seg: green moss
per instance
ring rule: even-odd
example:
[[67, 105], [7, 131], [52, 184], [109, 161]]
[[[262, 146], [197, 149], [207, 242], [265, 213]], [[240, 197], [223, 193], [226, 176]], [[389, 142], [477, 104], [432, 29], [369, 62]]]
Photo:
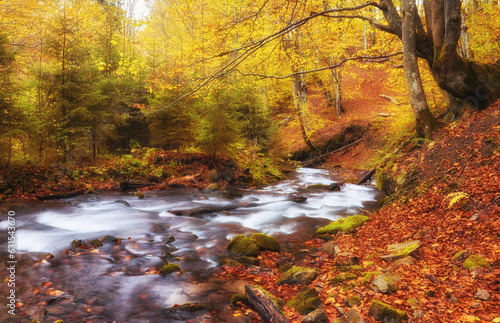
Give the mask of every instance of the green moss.
[[363, 279], [363, 283], [367, 283], [370, 282], [374, 275], [375, 276], [376, 276], [380, 274], [379, 272], [364, 272], [362, 273]]
[[348, 307], [351, 307], [359, 305], [362, 303], [362, 300], [360, 296], [359, 296], [356, 295], [351, 297], [346, 300], [346, 305], [347, 303]]
[[161, 275], [167, 275], [177, 271], [180, 272], [181, 270], [181, 269], [177, 264], [169, 263], [171, 264], [164, 265], [160, 272]]
[[280, 245], [278, 241], [273, 237], [262, 233], [255, 233], [250, 236], [250, 239], [254, 240], [255, 244], [257, 244], [261, 249], [273, 251], [278, 252], [280, 251]]
[[227, 246], [227, 249], [236, 255], [243, 256], [248, 256], [252, 257], [256, 256], [260, 253], [260, 249], [258, 245], [254, 241], [254, 240], [247, 237], [243, 235], [236, 235]]
[[351, 280], [357, 279], [358, 276], [356, 274], [352, 273], [340, 273], [330, 280], [330, 284], [333, 285], [338, 285]]
[[290, 300], [286, 305], [293, 308], [302, 315], [306, 315], [311, 312], [318, 308], [322, 303], [321, 299], [319, 297], [319, 293], [315, 288], [311, 288], [307, 286], [305, 286], [301, 289], [300, 293]]
[[261, 291], [267, 296], [268, 296], [271, 301], [280, 309], [283, 307], [284, 303], [284, 302], [276, 297], [260, 286], [256, 285], [249, 285]]
[[458, 259], [461, 255], [465, 253], [465, 251], [461, 251], [457, 253], [452, 257], [452, 260]]
[[311, 268], [303, 267], [292, 267], [284, 273], [280, 279], [276, 283], [277, 285], [288, 284], [302, 284], [306, 285], [308, 284], [317, 277], [318, 273], [317, 271]]
[[373, 300], [369, 308], [369, 315], [373, 317], [378, 321], [391, 322], [399, 322], [409, 319], [406, 313], [400, 310], [394, 308], [389, 305], [377, 300]]
[[479, 256], [475, 255], [470, 255], [466, 260], [463, 265], [463, 267], [470, 271], [477, 269], [485, 268], [486, 269], [491, 270], [491, 266], [489, 262], [483, 258]]
[[324, 227], [317, 229], [316, 233], [317, 235], [336, 234], [339, 232], [346, 232], [360, 226], [365, 222], [369, 220], [369, 217], [362, 215], [355, 215], [344, 218], [340, 219], [331, 223]]
[[247, 295], [241, 294], [234, 294], [231, 298], [230, 304], [234, 306], [239, 302], [247, 306], [250, 306], [250, 303]]

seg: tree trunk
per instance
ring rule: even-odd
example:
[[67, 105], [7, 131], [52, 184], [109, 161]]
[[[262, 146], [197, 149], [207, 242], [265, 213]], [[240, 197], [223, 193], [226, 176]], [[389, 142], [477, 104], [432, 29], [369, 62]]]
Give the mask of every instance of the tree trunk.
[[416, 9], [415, 0], [404, 0], [402, 3], [402, 32], [403, 54], [403, 62], [410, 102], [413, 110], [416, 123], [416, 131], [419, 136], [429, 138], [438, 125], [437, 121], [431, 113], [427, 104], [425, 94], [423, 90], [418, 64], [418, 59], [416, 53], [415, 18]]
[[307, 134], [306, 120], [304, 114], [304, 106], [307, 102], [307, 98], [304, 98], [304, 86], [302, 83], [301, 76], [297, 74], [294, 78], [293, 85], [293, 91], [295, 104], [295, 108], [298, 116], [301, 129], [302, 136], [305, 142], [310, 149], [313, 150], [315, 149], [314, 145], [311, 142]]

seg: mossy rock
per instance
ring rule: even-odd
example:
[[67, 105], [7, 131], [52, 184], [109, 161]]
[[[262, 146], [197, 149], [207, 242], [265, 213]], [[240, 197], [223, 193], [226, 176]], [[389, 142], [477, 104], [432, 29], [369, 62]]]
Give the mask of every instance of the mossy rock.
[[138, 197], [139, 199], [143, 199], [144, 197], [144, 193], [140, 191], [138, 191], [134, 193], [134, 196]]
[[251, 307], [248, 296], [244, 294], [234, 294], [231, 298], [230, 303], [232, 306], [236, 306], [238, 302], [240, 302], [245, 305]]
[[330, 284], [334, 286], [353, 280], [357, 279], [358, 276], [356, 274], [352, 273], [340, 273], [330, 280]]
[[363, 279], [363, 283], [367, 283], [370, 282], [373, 277], [378, 275], [381, 273], [377, 272], [364, 272], [362, 273]]
[[164, 265], [160, 272], [161, 275], [167, 275], [177, 271], [178, 272], [182, 271], [181, 270], [181, 268], [176, 264], [171, 263], [171, 264]]
[[205, 304], [195, 303], [188, 303], [180, 305], [164, 309], [163, 312], [168, 313], [181, 312], [179, 311], [186, 312], [196, 312], [200, 311], [207, 310], [207, 306]]
[[220, 190], [220, 186], [216, 183], [212, 183], [210, 184], [205, 188], [208, 190], [217, 191], [215, 190]]
[[290, 300], [286, 305], [293, 308], [302, 315], [306, 315], [311, 312], [317, 309], [323, 303], [319, 297], [319, 293], [315, 288], [311, 288], [307, 286], [305, 286], [301, 289], [300, 293]]
[[404, 312], [400, 310], [394, 308], [389, 305], [377, 300], [373, 300], [369, 308], [369, 315], [371, 316], [377, 321], [396, 323], [408, 320], [408, 315]]
[[413, 240], [404, 243], [398, 244], [394, 244], [387, 247], [387, 252], [391, 253], [390, 254], [384, 255], [381, 256], [382, 259], [387, 260], [396, 260], [409, 256], [418, 250], [421, 245], [421, 241], [419, 240]]
[[316, 234], [320, 236], [325, 235], [332, 235], [336, 234], [340, 232], [347, 232], [362, 225], [364, 223], [369, 220], [369, 217], [362, 215], [354, 215], [344, 218], [340, 219], [331, 223], [324, 227], [317, 229]]
[[261, 249], [268, 250], [276, 252], [280, 252], [280, 245], [278, 241], [278, 240], [271, 236], [263, 233], [255, 233], [250, 236], [250, 239], [254, 240], [255, 244], [257, 244]]
[[238, 256], [246, 256], [253, 257], [257, 256], [260, 252], [260, 247], [256, 244], [254, 240], [247, 237], [243, 235], [236, 235], [227, 246], [227, 249], [232, 253]]
[[292, 284], [307, 285], [313, 281], [317, 277], [318, 273], [315, 269], [304, 267], [292, 267], [284, 273], [280, 279], [276, 283], [277, 285], [288, 284]]
[[492, 268], [489, 262], [483, 258], [479, 256], [475, 255], [470, 255], [465, 261], [463, 265], [463, 267], [467, 269], [469, 272], [478, 269], [486, 269], [491, 270]]
[[377, 287], [380, 292], [385, 293], [391, 293], [395, 292], [399, 290], [399, 285], [401, 281], [400, 277], [396, 274], [391, 272], [387, 272], [377, 276], [377, 278], [373, 281], [373, 285]]
[[360, 265], [353, 265], [349, 266], [340, 266], [336, 269], [340, 272], [345, 272], [362, 271], [364, 268]]
[[350, 307], [356, 306], [361, 304], [362, 302], [361, 296], [355, 295], [351, 297], [350, 297], [345, 301], [347, 306]]

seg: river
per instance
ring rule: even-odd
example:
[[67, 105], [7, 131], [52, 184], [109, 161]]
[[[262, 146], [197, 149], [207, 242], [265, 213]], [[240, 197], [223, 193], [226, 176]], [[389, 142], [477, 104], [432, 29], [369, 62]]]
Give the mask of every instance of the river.
[[[42, 202], [21, 202], [12, 209], [15, 213], [15, 234], [17, 245], [14, 292], [17, 304], [14, 317], [4, 305], [0, 318], [18, 322], [27, 322], [34, 319], [50, 323], [60, 318], [67, 322], [183, 322], [193, 318], [195, 322], [216, 322], [231, 321], [231, 311], [228, 307], [230, 296], [235, 293], [243, 293], [245, 281], [227, 281], [217, 278], [219, 261], [228, 256], [225, 246], [234, 235], [261, 232], [275, 236], [286, 248], [287, 242], [308, 239], [317, 228], [341, 217], [358, 213], [360, 208], [375, 209], [382, 194], [371, 186], [343, 185], [340, 192], [316, 191], [303, 191], [307, 186], [315, 184], [330, 184], [336, 180], [328, 170], [301, 168], [287, 179], [259, 190], [246, 190], [242, 197], [234, 199], [223, 198], [215, 194], [187, 188], [145, 193], [144, 200], [123, 192], [86, 195], [66, 200]], [[229, 211], [195, 217], [175, 216], [167, 211], [175, 209], [188, 209], [209, 205], [222, 205], [235, 203], [253, 205]], [[107, 235], [123, 239], [120, 244], [108, 243], [94, 250], [67, 254], [64, 250], [71, 248], [71, 241], [100, 239]], [[3, 234], [0, 238], [1, 249], [0, 253], [2, 278], [8, 276], [7, 229], [9, 225], [4, 216], [0, 225]], [[170, 313], [163, 309], [185, 303], [204, 303], [210, 309], [200, 313]], [[151, 268], [161, 268], [166, 262], [178, 264], [183, 272], [163, 276], [151, 273]], [[292, 195], [306, 196], [307, 200], [300, 204], [287, 200]], [[7, 301], [11, 291], [6, 280], [0, 294]], [[6, 215], [8, 210], [2, 209], [2, 214]], [[245, 322], [244, 318], [239, 318], [239, 322]]]

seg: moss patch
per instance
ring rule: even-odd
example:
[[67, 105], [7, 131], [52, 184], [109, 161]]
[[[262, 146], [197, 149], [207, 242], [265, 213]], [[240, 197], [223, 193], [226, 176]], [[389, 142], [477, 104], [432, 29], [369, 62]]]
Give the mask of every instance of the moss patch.
[[362, 225], [364, 223], [369, 220], [369, 217], [362, 215], [355, 215], [344, 218], [340, 219], [331, 223], [324, 227], [317, 229], [316, 234], [322, 236], [320, 235], [336, 234], [339, 232], [347, 232]]
[[239, 302], [247, 306], [250, 306], [250, 303], [247, 295], [241, 294], [234, 294], [231, 298], [230, 304], [234, 306]]
[[491, 266], [489, 262], [483, 258], [479, 256], [475, 255], [470, 255], [466, 260], [463, 265], [463, 267], [467, 269], [468, 271], [472, 271], [476, 269], [482, 269], [482, 268], [486, 269], [491, 270]]
[[389, 305], [377, 300], [373, 300], [369, 308], [369, 315], [373, 317], [376, 321], [393, 322], [399, 322], [404, 321], [408, 319], [408, 317], [406, 313], [400, 310], [394, 308]]
[[317, 277], [318, 273], [315, 269], [304, 267], [292, 267], [284, 273], [282, 277], [276, 282], [277, 285], [288, 284], [300, 284], [307, 285]]
[[358, 276], [356, 274], [352, 273], [340, 273], [330, 280], [330, 284], [335, 286], [343, 283], [349, 281], [357, 279]]
[[251, 235], [250, 239], [252, 239], [261, 249], [268, 250], [276, 252], [280, 252], [280, 245], [278, 241], [273, 237], [262, 233], [255, 233]]
[[177, 271], [178, 272], [182, 271], [181, 270], [181, 268], [176, 264], [171, 263], [164, 266], [163, 267], [160, 272], [161, 275], [167, 275]]
[[249, 285], [261, 291], [267, 296], [268, 296], [275, 305], [280, 309], [283, 307], [284, 303], [285, 302], [279, 299], [275, 296], [260, 286], [256, 285]]
[[382, 259], [387, 260], [395, 260], [406, 257], [410, 255], [416, 251], [421, 245], [421, 241], [417, 240], [412, 240], [414, 241], [409, 241], [404, 243], [398, 244], [396, 244], [388, 246], [387, 251], [391, 253], [390, 254], [381, 256]]
[[304, 286], [301, 290], [299, 294], [290, 300], [286, 305], [293, 308], [302, 315], [306, 315], [311, 312], [318, 308], [322, 303], [321, 299], [319, 298], [319, 294], [317, 290], [313, 288], [307, 287], [309, 286]]
[[362, 300], [360, 296], [359, 296], [356, 295], [351, 297], [346, 300], [346, 305], [349, 307], [351, 307], [359, 305], [362, 303]]
[[247, 256], [252, 257], [256, 256], [260, 253], [260, 249], [253, 239], [251, 239], [243, 235], [236, 235], [227, 246], [227, 249], [234, 254], [240, 256]]

